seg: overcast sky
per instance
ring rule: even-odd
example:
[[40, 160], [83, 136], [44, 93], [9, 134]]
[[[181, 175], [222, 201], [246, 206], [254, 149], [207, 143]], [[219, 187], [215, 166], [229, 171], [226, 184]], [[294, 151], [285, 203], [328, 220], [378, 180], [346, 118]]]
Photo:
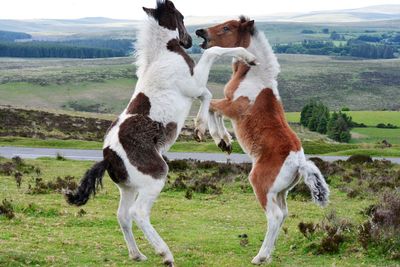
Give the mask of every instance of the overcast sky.
[[[152, 7], [155, 5], [155, 0], [0, 0], [0, 19], [29, 19], [50, 18], [69, 19], [87, 17], [106, 17], [122, 19], [140, 19], [145, 18], [141, 6]], [[300, 0], [279, 0], [275, 1], [261, 0], [246, 0], [242, 1], [238, 0], [174, 0], [176, 7], [186, 16], [236, 16], [241, 14], [252, 15], [268, 15], [276, 13], [317, 11], [324, 10], [358, 8], [372, 5], [393, 4], [400, 4], [400, 0]]]

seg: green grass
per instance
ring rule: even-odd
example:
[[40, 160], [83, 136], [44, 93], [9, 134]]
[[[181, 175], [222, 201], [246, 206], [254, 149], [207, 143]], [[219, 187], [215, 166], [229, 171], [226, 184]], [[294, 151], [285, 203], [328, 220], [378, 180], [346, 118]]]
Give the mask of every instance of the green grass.
[[285, 116], [287, 121], [290, 122], [295, 123], [299, 123], [300, 121], [300, 112], [285, 112]]
[[[32, 108], [71, 109], [69, 103], [76, 101], [81, 105], [102, 104], [106, 112], [119, 113], [126, 105], [132, 95], [135, 84], [135, 67], [131, 64], [135, 59], [127, 57], [114, 59], [76, 60], [62, 59], [42, 60], [0, 59], [0, 104], [5, 104]], [[282, 71], [278, 78], [280, 94], [287, 111], [298, 111], [308, 102], [311, 97], [326, 101], [330, 108], [337, 110], [344, 106], [348, 107], [352, 110], [372, 110], [395, 109], [400, 99], [398, 92], [400, 59], [386, 60], [345, 60], [326, 56], [292, 55], [278, 55]], [[224, 84], [230, 79], [231, 71], [231, 58], [225, 58], [216, 62], [211, 71], [208, 85], [214, 96], [218, 98], [222, 96]], [[280, 28], [272, 28], [269, 34], [280, 34]], [[301, 28], [289, 29], [294, 35], [296, 31], [300, 37]], [[196, 114], [198, 106], [196, 103], [191, 111], [191, 115]]]
[[348, 111], [350, 112], [345, 112], [345, 113], [350, 115], [353, 119], [353, 121], [366, 124], [368, 126], [375, 126], [380, 123], [384, 123], [386, 124], [390, 123], [396, 125], [400, 127], [400, 111]]
[[[30, 175], [24, 175], [21, 189], [17, 188], [13, 177], [0, 175], [0, 200], [6, 198], [11, 201], [16, 208], [16, 218], [8, 220], [0, 215], [0, 266], [7, 266], [134, 266], [161, 266], [161, 259], [155, 253], [136, 226], [133, 230], [140, 249], [149, 258], [147, 262], [135, 263], [129, 260], [125, 243], [116, 218], [119, 196], [118, 191], [108, 177], [104, 177], [104, 188], [82, 208], [87, 212], [82, 216], [77, 215], [81, 208], [68, 206], [61, 194], [54, 193], [37, 195], [26, 194]], [[266, 226], [265, 216], [251, 192], [244, 193], [235, 185], [226, 185], [221, 195], [211, 195], [195, 193], [192, 200], [185, 199], [184, 192], [168, 191], [162, 192], [152, 211], [152, 222], [155, 228], [169, 245], [178, 266], [251, 266], [250, 261], [257, 253], [265, 234]], [[298, 231], [297, 226], [301, 221], [319, 222], [327, 212], [333, 209], [337, 211], [338, 216], [347, 218], [356, 224], [366, 220], [360, 212], [374, 202], [373, 196], [365, 200], [347, 198], [345, 194], [331, 187], [331, 203], [327, 209], [322, 209], [308, 201], [288, 200], [289, 216], [284, 225], [287, 230], [286, 234], [281, 230], [271, 266], [396, 266], [396, 261], [390, 261], [378, 255], [365, 254], [357, 243], [351, 245], [359, 249], [353, 251], [342, 248], [339, 254], [316, 255], [308, 252], [309, 241]], [[41, 168], [44, 180], [49, 181], [60, 175], [71, 175], [79, 177], [94, 163], [65, 160], [61, 161], [46, 159], [26, 161]], [[249, 237], [249, 245], [242, 247], [238, 235], [246, 233]], [[27, 209], [32, 202], [40, 212]]]
[[386, 140], [390, 143], [392, 144], [396, 144], [400, 145], [400, 128], [398, 129], [392, 129], [372, 128], [356, 128], [352, 129], [352, 136], [353, 134], [351, 141], [353, 143], [380, 143], [383, 141], [381, 140]]
[[[311, 155], [344, 155], [348, 156], [361, 153], [373, 156], [381, 156], [400, 157], [400, 145], [395, 145], [391, 148], [383, 148], [379, 145], [367, 144], [350, 144], [330, 143], [314, 140], [315, 141], [306, 140], [302, 142], [305, 153]], [[59, 148], [82, 149], [102, 149], [102, 142], [75, 140], [66, 140], [50, 139], [44, 140], [40, 139], [17, 137], [0, 137], [0, 146], [32, 147], [39, 148]], [[195, 141], [179, 141], [174, 144], [169, 151], [172, 152], [192, 152], [223, 153], [212, 141], [203, 142], [199, 143]], [[237, 142], [233, 142], [233, 153], [244, 153]]]
[[59, 148], [82, 149], [101, 149], [103, 144], [100, 142], [91, 141], [75, 140], [70, 140], [48, 139], [45, 140], [41, 139], [30, 138], [18, 137], [0, 137], [0, 146], [13, 146], [22, 147], [45, 148]]
[[[345, 113], [350, 115], [356, 123], [363, 123], [369, 127], [365, 128], [355, 128], [351, 130], [352, 136], [351, 144], [375, 144], [380, 143], [385, 140], [392, 144], [400, 145], [400, 129], [390, 129], [378, 128], [374, 127], [379, 123], [383, 123], [387, 124], [390, 123], [396, 125], [400, 127], [400, 111], [350, 111]], [[300, 119], [300, 112], [286, 112], [286, 117], [289, 122], [294, 122], [298, 123]], [[388, 153], [397, 155], [396, 150], [391, 152], [387, 151], [383, 152], [382, 156]], [[380, 151], [374, 151], [373, 154], [380, 154]], [[341, 152], [344, 153], [349, 153], [347, 152]]]
[[[363, 123], [368, 126], [375, 126], [380, 123], [386, 123], [384, 124], [390, 123], [396, 125], [400, 127], [400, 111], [347, 111], [346, 114], [350, 115], [355, 122], [359, 123]], [[300, 112], [286, 112], [286, 119], [290, 122], [294, 122], [299, 123], [300, 119]]]
[[95, 104], [101, 104], [108, 113], [116, 112], [124, 109], [129, 101], [132, 94], [135, 83], [134, 79], [119, 79], [117, 80], [110, 80], [102, 82], [73, 83], [58, 85], [53, 84], [44, 86], [25, 82], [19, 82], [0, 84], [0, 93], [2, 96], [0, 103], [4, 105], [20, 106], [23, 104], [32, 107], [38, 107], [42, 109], [60, 109], [71, 110], [70, 103], [77, 103], [83, 106], [87, 106]]
[[333, 152], [325, 154], [326, 155], [342, 156], [357, 155], [359, 154], [372, 156], [375, 157], [400, 157], [400, 147], [399, 146], [395, 147], [382, 149], [376, 148], [362, 148]]
[[[182, 142], [177, 142], [171, 147], [170, 152], [201, 152], [218, 153], [222, 153], [222, 152], [216, 145], [213, 141], [201, 142], [201, 143], [194, 141], [180, 141]], [[243, 152], [240, 146], [237, 142], [233, 142], [233, 153], [243, 153]]]

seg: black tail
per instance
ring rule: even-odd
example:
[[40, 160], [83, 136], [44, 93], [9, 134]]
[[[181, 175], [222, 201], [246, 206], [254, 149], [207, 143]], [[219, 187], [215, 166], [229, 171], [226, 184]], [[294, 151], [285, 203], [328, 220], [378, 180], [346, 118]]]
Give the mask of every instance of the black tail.
[[102, 179], [104, 175], [105, 171], [107, 167], [107, 162], [104, 160], [100, 162], [97, 162], [92, 168], [87, 171], [82, 179], [78, 188], [72, 192], [68, 192], [65, 194], [67, 202], [72, 205], [80, 206], [86, 204], [91, 194], [95, 195], [97, 188], [101, 185], [102, 187]]

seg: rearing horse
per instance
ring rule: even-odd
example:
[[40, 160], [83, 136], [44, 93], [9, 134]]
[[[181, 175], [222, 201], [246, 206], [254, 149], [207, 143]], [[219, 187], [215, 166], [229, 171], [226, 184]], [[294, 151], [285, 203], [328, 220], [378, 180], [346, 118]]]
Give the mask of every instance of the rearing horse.
[[279, 64], [268, 41], [263, 33], [256, 30], [254, 21], [242, 17], [238, 20], [231, 20], [209, 28], [196, 30], [196, 34], [204, 39], [202, 46], [205, 49], [212, 49], [216, 46], [227, 47], [243, 47], [256, 56], [259, 65], [250, 67], [234, 59], [232, 77], [224, 88], [225, 99], [212, 100], [210, 107], [209, 130], [217, 145], [223, 150], [231, 152], [231, 137], [224, 127], [222, 116], [230, 118], [238, 140], [242, 148], [252, 158], [253, 164], [249, 179], [257, 198], [266, 214], [268, 221], [268, 230], [258, 254], [252, 260], [252, 264], [259, 264], [270, 260], [280, 229], [288, 213], [286, 200], [288, 191], [296, 185], [302, 176], [311, 191], [313, 200], [322, 206], [328, 203], [329, 189], [319, 169], [310, 161], [306, 160], [300, 141], [286, 121], [284, 112], [277, 85], [276, 78], [279, 72]]
[[163, 152], [167, 151], [175, 141], [179, 134], [191, 107], [193, 99], [200, 98], [202, 102], [196, 122], [196, 134], [199, 139], [203, 137], [207, 124], [208, 111], [211, 95], [206, 86], [210, 68], [214, 60], [219, 56], [233, 56], [238, 57], [249, 64], [254, 64], [255, 57], [243, 48], [222, 48], [216, 47], [206, 51], [196, 65], [183, 48], [190, 48], [192, 40], [184, 25], [184, 18], [171, 1], [157, 1], [157, 8], [143, 8], [149, 18], [140, 30], [136, 47], [137, 51], [138, 79], [135, 91], [130, 102], [127, 107], [111, 125], [105, 137], [103, 152], [104, 159], [93, 166], [84, 176], [77, 190], [66, 194], [68, 203], [81, 206], [87, 202], [91, 194], [96, 192], [96, 185], [100, 183], [106, 170], [119, 189], [120, 193], [120, 202], [117, 215], [128, 249], [130, 258], [139, 261], [147, 259], [138, 249], [132, 231], [132, 221], [134, 220], [158, 254], [162, 256], [165, 265], [174, 266], [174, 258], [169, 248], [150, 223], [150, 211], [166, 182], [168, 167], [162, 156]]

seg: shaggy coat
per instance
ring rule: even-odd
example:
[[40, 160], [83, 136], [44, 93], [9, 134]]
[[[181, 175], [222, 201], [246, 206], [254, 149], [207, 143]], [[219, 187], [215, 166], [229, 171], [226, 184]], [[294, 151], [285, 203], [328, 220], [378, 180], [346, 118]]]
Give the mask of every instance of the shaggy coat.
[[286, 202], [287, 192], [303, 177], [306, 184], [310, 187], [313, 199], [317, 204], [325, 205], [328, 201], [329, 190], [322, 175], [316, 166], [311, 162], [306, 160], [300, 141], [286, 121], [283, 106], [278, 92], [276, 79], [280, 69], [278, 62], [264, 34], [257, 31], [254, 25], [254, 21], [241, 17], [238, 21], [233, 20], [205, 29], [196, 30], [196, 34], [205, 40], [201, 47], [210, 49], [215, 46], [228, 47], [244, 47], [256, 56], [258, 64], [251, 67], [236, 60], [233, 61], [233, 73], [231, 79], [226, 85], [224, 91], [225, 99], [211, 100], [209, 123], [210, 133], [218, 146], [224, 151], [231, 152], [231, 138], [224, 126], [222, 116], [231, 119], [237, 139], [244, 151], [252, 158], [253, 164], [249, 179], [259, 203], [266, 213], [268, 221], [268, 230], [263, 243], [256, 257], [251, 262], [255, 264], [260, 264], [270, 259], [279, 231], [288, 212]]
[[130, 258], [139, 261], [146, 260], [145, 256], [138, 250], [132, 231], [132, 220], [137, 224], [158, 254], [162, 256], [165, 265], [174, 266], [174, 258], [167, 245], [154, 228], [150, 222], [150, 211], [152, 206], [165, 184], [169, 167], [163, 158], [162, 154], [169, 149], [179, 135], [191, 107], [193, 99], [199, 98], [202, 102], [196, 122], [196, 136], [201, 139], [206, 129], [209, 106], [211, 95], [206, 86], [210, 68], [214, 60], [219, 56], [235, 56], [250, 63], [254, 63], [255, 57], [243, 48], [222, 48], [216, 47], [205, 52], [196, 66], [182, 47], [187, 48], [191, 46], [191, 39], [184, 26], [182, 14], [177, 10], [171, 1], [157, 1], [157, 9], [143, 8], [150, 17], [141, 28], [139, 32], [136, 44], [137, 56], [137, 73], [138, 79], [134, 93], [127, 107], [112, 124], [106, 134], [103, 147], [103, 161], [95, 164], [84, 176], [78, 189], [74, 192], [67, 193], [67, 199], [70, 204], [83, 205], [96, 190], [96, 184], [99, 184], [106, 170], [119, 189], [120, 193], [120, 202], [118, 210], [118, 218], [128, 249]]

